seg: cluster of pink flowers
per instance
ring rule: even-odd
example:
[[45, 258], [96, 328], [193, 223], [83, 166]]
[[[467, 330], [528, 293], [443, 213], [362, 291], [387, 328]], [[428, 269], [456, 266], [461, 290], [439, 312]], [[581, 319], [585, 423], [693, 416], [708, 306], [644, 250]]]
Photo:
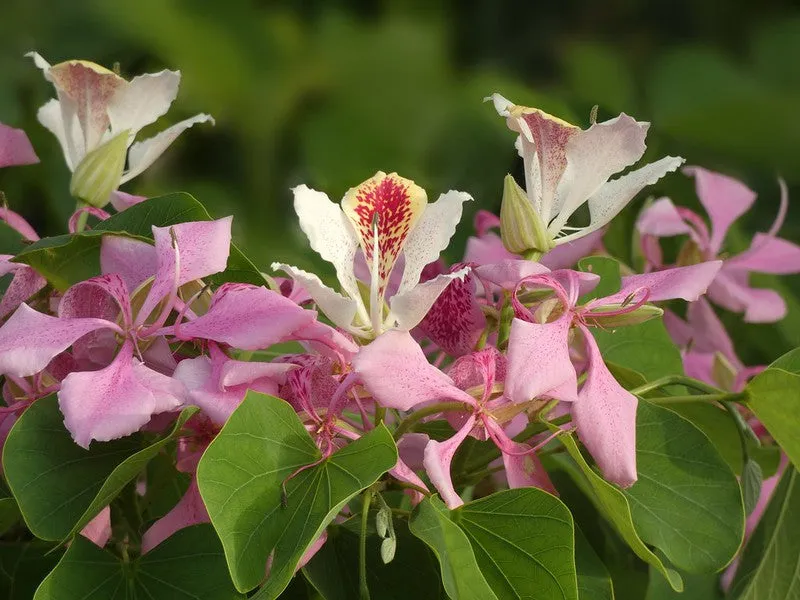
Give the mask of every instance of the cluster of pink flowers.
[[[637, 220], [646, 272], [624, 274], [620, 289], [599, 298], [590, 294], [601, 281], [597, 274], [573, 269], [581, 257], [601, 252], [604, 227], [637, 193], [683, 163], [671, 156], [610, 179], [642, 158], [648, 125], [625, 115], [581, 129], [537, 110], [521, 107], [495, 95], [494, 104], [515, 134], [525, 170], [525, 189], [508, 180], [500, 217], [479, 210], [463, 260], [448, 266], [442, 257], [472, 197], [452, 190], [430, 203], [424, 190], [402, 176], [380, 172], [347, 192], [339, 204], [303, 185], [294, 188], [294, 209], [311, 248], [335, 268], [339, 288], [328, 287], [317, 275], [277, 262], [262, 286], [238, 283], [209, 286], [209, 278], [227, 269], [232, 217], [152, 228], [152, 243], [112, 233], [101, 238], [101, 274], [58, 293], [33, 269], [2, 256], [3, 272], [14, 276], [0, 304], [0, 373], [5, 377], [2, 433], [36, 400], [56, 392], [64, 421], [76, 444], [84, 447], [166, 424], [183, 406], [198, 406], [179, 443], [178, 469], [193, 474], [202, 452], [251, 389], [276, 396], [292, 405], [325, 458], [381, 421], [397, 424], [418, 412], [418, 422], [445, 417], [456, 433], [442, 442], [409, 428], [398, 440], [400, 458], [389, 476], [407, 485], [416, 501], [431, 483], [450, 509], [463, 503], [451, 477], [451, 463], [458, 447], [469, 437], [493, 442], [499, 450], [508, 487], [534, 486], [556, 492], [536, 453], [555, 436], [574, 430], [606, 479], [625, 488], [637, 481], [635, 425], [638, 399], [610, 373], [592, 330], [624, 327], [663, 314], [652, 304], [679, 298], [689, 302], [686, 321], [667, 310], [668, 331], [682, 350], [688, 375], [737, 391], [758, 370], [744, 366], [704, 294], [715, 304], [744, 314], [749, 322], [781, 319], [786, 309], [777, 293], [749, 286], [749, 272], [787, 273], [800, 272], [800, 247], [775, 236], [787, 209], [784, 193], [775, 225], [739, 256], [723, 257], [726, 229], [754, 202], [754, 193], [733, 179], [698, 168], [687, 168], [712, 223], [664, 198], [650, 204]], [[169, 72], [126, 81], [85, 62], [51, 66], [36, 57], [60, 95], [39, 116], [61, 140], [78, 191], [94, 180], [105, 200], [77, 212], [70, 229], [81, 230], [81, 216], [108, 217], [101, 205], [112, 200], [119, 211], [139, 200], [116, 189], [150, 163], [180, 131], [130, 147], [128, 175], [112, 177], [112, 188], [85, 171], [93, 165], [107, 168], [101, 151], [120, 132], [124, 133], [123, 159], [138, 129], [167, 111], [164, 102], [130, 114], [138, 90], [170, 103], [178, 87]], [[144, 534], [145, 552], [182, 527], [209, 520], [195, 481], [178, 505]], [[33, 163], [37, 159], [23, 132], [0, 124], [0, 167]], [[4, 207], [0, 217], [26, 240], [38, 240], [35, 230], [19, 215]], [[522, 440], [515, 439], [531, 420], [559, 418], [553, 432]], [[687, 239], [673, 265], [665, 261], [658, 238], [682, 235]], [[108, 538], [108, 511], [85, 532], [101, 545]], [[275, 357], [262, 352], [284, 342], [299, 342], [300, 352]], [[588, 205], [590, 225], [568, 225], [583, 204]], [[730, 381], [718, 382], [720, 360], [730, 371]], [[205, 116], [175, 126], [182, 130]]]

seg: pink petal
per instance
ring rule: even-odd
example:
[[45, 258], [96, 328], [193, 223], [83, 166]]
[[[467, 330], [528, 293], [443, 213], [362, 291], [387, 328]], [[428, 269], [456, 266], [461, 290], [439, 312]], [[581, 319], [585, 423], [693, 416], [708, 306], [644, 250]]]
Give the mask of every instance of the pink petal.
[[365, 387], [372, 396], [385, 407], [403, 410], [409, 410], [418, 404], [429, 401], [455, 400], [464, 402], [469, 405], [475, 405], [475, 399], [456, 387], [450, 378], [428, 362], [422, 350], [409, 333], [397, 330], [390, 330], [379, 336], [375, 341], [364, 347], [353, 360], [354, 371], [358, 373]]
[[[458, 356], [471, 352], [475, 347], [486, 325], [486, 320], [476, 297], [476, 285], [474, 275], [468, 272], [463, 279], [453, 279], [439, 296], [418, 327], [426, 336], [448, 354]], [[449, 269], [451, 273], [460, 269], [465, 265], [458, 263]]]
[[110, 506], [105, 506], [80, 532], [81, 535], [94, 543], [102, 549], [109, 540], [112, 533], [110, 515], [111, 517]]
[[606, 479], [623, 487], [628, 487], [637, 481], [636, 458], [636, 422], [637, 398], [619, 385], [607, 368], [595, 340], [587, 328], [581, 327], [584, 335], [589, 361], [586, 380], [580, 391], [578, 400], [572, 405], [572, 416], [580, 439], [591, 454]]
[[322, 534], [310, 545], [301, 558], [295, 569], [295, 573], [304, 567], [324, 545], [327, 542], [328, 536], [327, 530], [323, 530]]
[[268, 379], [274, 381], [276, 385], [284, 385], [286, 378], [286, 374], [291, 370], [295, 369], [297, 366], [286, 363], [274, 363], [228, 360], [220, 367], [220, 385], [225, 388], [251, 383], [260, 379]]
[[473, 269], [475, 273], [481, 280], [485, 280], [507, 290], [513, 290], [521, 279], [531, 276], [549, 272], [550, 270], [542, 264], [536, 262], [518, 259], [506, 260], [493, 264], [478, 266]]
[[295, 331], [291, 334], [292, 339], [305, 342], [317, 353], [348, 363], [360, 348], [351, 337], [328, 325], [315, 320]]
[[692, 332], [691, 341], [691, 347], [699, 352], [720, 352], [733, 362], [741, 364], [735, 354], [733, 343], [724, 326], [706, 299], [702, 298], [696, 302], [690, 303], [687, 310], [687, 320]]
[[[427, 487], [421, 479], [402, 459], [398, 458], [398, 461], [394, 468], [389, 471], [390, 475], [399, 481], [419, 487], [427, 491]], [[424, 495], [419, 491], [411, 489], [405, 491], [410, 498], [413, 506], [424, 500]]]
[[663, 316], [663, 323], [672, 340], [677, 346], [684, 347], [689, 344], [693, 336], [692, 327], [685, 321], [671, 311], [665, 308]]
[[189, 396], [187, 403], [198, 406], [216, 425], [223, 425], [234, 411], [244, 399], [247, 391], [247, 386], [238, 386], [230, 390], [221, 389], [214, 370], [214, 366], [211, 359], [205, 356], [192, 359], [183, 359], [177, 366], [173, 377], [183, 383], [187, 390]]
[[749, 210], [756, 198], [756, 194], [741, 182], [728, 176], [698, 167], [687, 167], [682, 170], [686, 175], [694, 176], [696, 181], [696, 192], [711, 220], [712, 230], [710, 243], [712, 255], [719, 253], [730, 225], [743, 214]]
[[81, 215], [86, 214], [92, 215], [100, 220], [104, 220], [110, 217], [109, 213], [99, 208], [91, 206], [82, 206], [72, 214], [68, 222], [68, 231], [72, 234], [76, 233]]
[[675, 206], [670, 199], [665, 197], [657, 200], [641, 212], [636, 222], [636, 228], [640, 234], [658, 237], [670, 237], [684, 234], [688, 235], [692, 233], [692, 229], [684, 220]]
[[38, 163], [39, 161], [27, 136], [23, 130], [13, 128], [0, 122], [0, 168], [11, 166], [18, 166]]
[[476, 212], [473, 222], [475, 230], [478, 236], [482, 237], [488, 233], [490, 229], [495, 228], [500, 229], [500, 217], [484, 209], [481, 209]]
[[770, 289], [754, 288], [749, 285], [747, 273], [723, 268], [708, 290], [708, 297], [715, 303], [734, 312], [745, 312], [745, 322], [760, 323], [776, 322], [780, 320], [786, 315], [787, 309], [785, 302], [778, 292]]
[[111, 235], [104, 235], [102, 239], [100, 257], [101, 270], [103, 274], [116, 274], [120, 276], [131, 293], [137, 289], [145, 280], [155, 275], [157, 268], [157, 259], [155, 247], [146, 242], [125, 236]]
[[38, 235], [26, 220], [20, 215], [11, 210], [6, 207], [0, 207], [0, 220], [4, 221], [7, 225], [16, 231], [26, 239], [32, 241], [37, 241], [40, 239]]
[[180, 223], [169, 227], [152, 227], [158, 266], [151, 289], [137, 318], [137, 323], [141, 324], [146, 319], [161, 300], [169, 296], [179, 287], [189, 282], [215, 274], [225, 270], [230, 250], [232, 216], [217, 220]]
[[142, 538], [142, 554], [147, 553], [179, 530], [194, 525], [210, 522], [210, 518], [200, 495], [195, 477], [191, 482], [185, 494], [173, 508], [166, 515], [155, 522], [144, 534]]
[[466, 249], [463, 261], [477, 265], [487, 265], [500, 262], [506, 260], [519, 260], [518, 256], [508, 251], [504, 246], [500, 237], [493, 233], [487, 233], [479, 237], [469, 237], [466, 244]]
[[502, 453], [502, 457], [509, 488], [536, 487], [557, 496], [558, 494], [539, 458], [529, 445], [515, 442], [509, 437], [500, 425], [489, 419], [485, 425], [493, 429], [493, 437]]
[[742, 253], [729, 259], [725, 263], [725, 269], [735, 268], [740, 270], [776, 274], [791, 274], [800, 272], [800, 246], [784, 239], [765, 234], [757, 233], [754, 238], [749, 249]]
[[505, 385], [505, 395], [512, 403], [523, 403], [538, 397], [550, 395], [554, 390], [559, 389], [558, 400], [572, 401], [577, 398], [577, 380], [575, 371], [570, 358], [568, 343], [570, 324], [570, 318], [561, 318], [551, 323], [541, 324], [531, 323], [518, 319], [513, 319], [508, 344], [508, 369]]
[[619, 292], [608, 297], [595, 300], [593, 304], [614, 304], [623, 302], [630, 295], [645, 290], [649, 291], [648, 302], [656, 302], [679, 298], [689, 301], [695, 301], [704, 294], [719, 272], [722, 266], [722, 261], [716, 260], [683, 267], [679, 267], [643, 274], [627, 276], [622, 278], [622, 286]]
[[476, 418], [472, 415], [460, 430], [452, 437], [444, 442], [430, 441], [425, 449], [423, 463], [431, 482], [436, 488], [448, 508], [453, 509], [463, 505], [463, 501], [456, 492], [453, 485], [450, 472], [450, 466], [456, 451], [475, 425]]
[[54, 357], [68, 348], [77, 340], [88, 333], [103, 328], [108, 328], [121, 333], [120, 329], [115, 324], [105, 320], [92, 318], [61, 319], [37, 312], [24, 303], [18, 308], [0, 329], [0, 373], [24, 377], [33, 375], [43, 370]]
[[48, 281], [31, 268], [24, 265], [10, 263], [17, 267], [14, 276], [7, 289], [0, 300], [0, 319], [4, 318], [35, 294], [46, 287]]
[[115, 210], [120, 212], [134, 205], [146, 201], [148, 197], [129, 194], [118, 190], [110, 194], [110, 201]]
[[107, 441], [128, 435], [137, 431], [148, 422], [153, 414], [176, 409], [183, 403], [185, 395], [179, 382], [149, 369], [134, 359], [132, 342], [125, 342], [115, 360], [107, 367], [98, 371], [70, 373], [63, 381], [58, 395], [60, 407], [65, 419], [65, 424], [78, 445], [87, 448], [92, 440]]
[[58, 314], [60, 318], [94, 317], [111, 321], [115, 321], [118, 315], [122, 314], [124, 328], [128, 330], [132, 321], [130, 301], [127, 288], [122, 278], [115, 274], [94, 277], [74, 285], [67, 290], [59, 303]]
[[179, 339], [207, 339], [226, 344], [245, 350], [259, 350], [292, 338], [293, 333], [311, 324], [315, 319], [316, 313], [302, 308], [274, 291], [252, 285], [226, 283], [216, 291], [211, 305], [207, 313], [193, 320], [175, 327], [174, 332]]

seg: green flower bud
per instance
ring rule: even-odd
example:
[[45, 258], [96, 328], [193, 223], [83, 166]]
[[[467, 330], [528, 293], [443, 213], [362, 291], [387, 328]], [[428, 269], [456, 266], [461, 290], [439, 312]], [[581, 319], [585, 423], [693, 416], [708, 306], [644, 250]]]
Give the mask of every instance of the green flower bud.
[[73, 173], [70, 185], [70, 192], [72, 196], [94, 207], [101, 208], [108, 203], [110, 195], [119, 186], [125, 165], [127, 153], [129, 132], [125, 130], [85, 156]]
[[519, 186], [511, 175], [506, 175], [504, 182], [504, 190], [500, 213], [501, 229], [501, 238], [506, 249], [513, 253], [539, 257], [553, 248], [554, 244], [547, 231], [546, 226], [525, 193]]
[[712, 364], [712, 376], [715, 382], [724, 390], [733, 390], [736, 382], [737, 370], [725, 356], [719, 352], [715, 352]]
[[[599, 326], [605, 328], [614, 328], [622, 326], [636, 325], [662, 316], [664, 311], [660, 308], [649, 304], [645, 304], [632, 311], [616, 315], [608, 316], [596, 316], [590, 311], [584, 315]], [[599, 312], [611, 311], [622, 308], [621, 304], [599, 307], [595, 310]]]

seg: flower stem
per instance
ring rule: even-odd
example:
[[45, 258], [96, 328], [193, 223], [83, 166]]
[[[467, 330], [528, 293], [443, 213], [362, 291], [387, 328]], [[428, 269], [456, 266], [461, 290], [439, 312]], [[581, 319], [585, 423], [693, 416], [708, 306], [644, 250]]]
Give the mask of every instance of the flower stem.
[[455, 411], [464, 411], [471, 410], [471, 407], [462, 402], [455, 401], [438, 403], [418, 409], [406, 417], [398, 426], [394, 433], [394, 438], [397, 440], [405, 433], [412, 429], [420, 420], [428, 416], [442, 412]]
[[365, 490], [362, 503], [361, 527], [359, 543], [359, 571], [360, 593], [360, 600], [370, 600], [370, 594], [366, 577], [366, 547], [369, 513], [373, 492], [371, 487]]
[[677, 375], [666, 376], [630, 390], [632, 394], [641, 396], [646, 393], [662, 388], [674, 385], [682, 385], [696, 390], [705, 394], [721, 394], [723, 391], [698, 380], [689, 377]]
[[522, 257], [527, 260], [532, 261], [539, 261], [544, 253], [535, 249], [530, 249], [522, 253]]
[[670, 396], [651, 398], [646, 399], [650, 402], [661, 405], [677, 404], [693, 402], [721, 402], [723, 403], [741, 401], [747, 398], [747, 394], [742, 391], [737, 393], [723, 393], [705, 394], [674, 396]]
[[[78, 220], [76, 224], [76, 233], [82, 233], [86, 227], [88, 220], [89, 213], [85, 211], [78, 216]], [[79, 210], [88, 205], [84, 202], [78, 199], [75, 211]]]

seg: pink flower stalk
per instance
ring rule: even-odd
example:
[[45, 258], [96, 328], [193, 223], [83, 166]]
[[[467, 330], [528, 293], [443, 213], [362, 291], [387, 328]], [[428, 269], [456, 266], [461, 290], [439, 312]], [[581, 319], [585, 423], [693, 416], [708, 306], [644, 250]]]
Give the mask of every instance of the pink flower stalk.
[[492, 347], [458, 358], [447, 375], [429, 363], [420, 347], [407, 332], [392, 330], [362, 349], [353, 362], [353, 366], [367, 391], [383, 406], [407, 411], [427, 403], [451, 400], [464, 403], [464, 413], [457, 421], [458, 430], [452, 438], [443, 442], [429, 441], [425, 448], [423, 464], [430, 478], [448, 507], [454, 508], [464, 503], [454, 489], [450, 473], [450, 465], [456, 451], [468, 435], [482, 440], [491, 439], [501, 451], [510, 487], [535, 486], [553, 492], [555, 491], [537, 457], [534, 448], [513, 441], [504, 430], [503, 423], [511, 420], [521, 410], [508, 410], [510, 403], [506, 396], [497, 395], [496, 384], [502, 384], [505, 374], [505, 357]]
[[[656, 273], [623, 277], [621, 291], [606, 297], [594, 299], [579, 307], [577, 303], [580, 296], [582, 274], [574, 271], [559, 271], [529, 275], [517, 281], [514, 293], [515, 318], [512, 323], [508, 344], [508, 370], [505, 393], [512, 403], [526, 403], [537, 397], [547, 397], [572, 403], [571, 411], [579, 437], [594, 458], [605, 478], [623, 487], [631, 486], [636, 480], [635, 432], [637, 399], [617, 382], [606, 366], [590, 328], [602, 324], [604, 320], [629, 316], [649, 302], [678, 298], [694, 301], [704, 292], [720, 268], [720, 260]], [[572, 343], [586, 356], [586, 379], [578, 391], [577, 373], [571, 359]], [[552, 290], [553, 296], [528, 307], [519, 299], [525, 289]]]
[[781, 181], [781, 201], [776, 219], [767, 233], [756, 233], [748, 250], [731, 257], [724, 256], [723, 245], [729, 228], [736, 220], [750, 209], [756, 198], [756, 193], [734, 178], [697, 167], [683, 169], [685, 174], [695, 177], [697, 194], [711, 222], [710, 230], [701, 216], [683, 207], [677, 207], [667, 198], [661, 198], [644, 211], [636, 222], [648, 270], [656, 270], [665, 268], [662, 252], [658, 242], [658, 238], [685, 235], [689, 238], [679, 253], [678, 264], [688, 264], [720, 258], [724, 260], [721, 270], [708, 290], [708, 298], [718, 305], [734, 312], [743, 313], [746, 322], [773, 322], [782, 319], [786, 313], [786, 305], [780, 294], [773, 290], [752, 287], [749, 282], [750, 273], [790, 274], [800, 272], [800, 246], [776, 236], [785, 219], [788, 206], [788, 194], [785, 184]]

